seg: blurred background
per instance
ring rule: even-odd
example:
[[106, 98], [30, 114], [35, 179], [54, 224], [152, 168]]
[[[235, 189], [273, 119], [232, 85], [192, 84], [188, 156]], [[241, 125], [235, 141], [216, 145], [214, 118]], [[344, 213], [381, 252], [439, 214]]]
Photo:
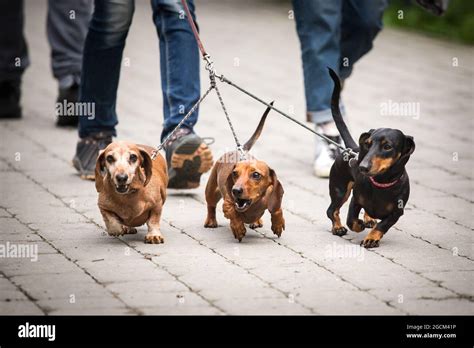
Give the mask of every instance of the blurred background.
[[[407, 0], [390, 0], [388, 8], [385, 13], [384, 20], [385, 24], [390, 27], [394, 27], [406, 30], [412, 30], [444, 39], [456, 41], [470, 45], [474, 45], [474, 1], [464, 0], [450, 0], [448, 10], [442, 17], [436, 17], [424, 10], [413, 1]], [[404, 20], [398, 18], [400, 8], [404, 13]]]

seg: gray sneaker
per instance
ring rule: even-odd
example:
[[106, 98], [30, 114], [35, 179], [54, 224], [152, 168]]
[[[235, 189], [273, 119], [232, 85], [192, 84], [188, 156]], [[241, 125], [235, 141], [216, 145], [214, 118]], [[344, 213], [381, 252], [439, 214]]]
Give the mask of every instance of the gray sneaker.
[[211, 151], [204, 139], [193, 133], [188, 128], [180, 128], [170, 139], [165, 145], [166, 157], [168, 168], [169, 181], [168, 188], [183, 189], [197, 188], [200, 184], [200, 178], [202, 174], [210, 170], [213, 164], [213, 159]]
[[72, 161], [74, 168], [79, 172], [81, 179], [90, 180], [95, 180], [95, 167], [97, 158], [99, 154], [99, 151], [105, 149], [112, 141], [112, 135], [104, 132], [100, 133], [92, 134], [85, 138], [79, 140], [76, 147], [76, 153]]

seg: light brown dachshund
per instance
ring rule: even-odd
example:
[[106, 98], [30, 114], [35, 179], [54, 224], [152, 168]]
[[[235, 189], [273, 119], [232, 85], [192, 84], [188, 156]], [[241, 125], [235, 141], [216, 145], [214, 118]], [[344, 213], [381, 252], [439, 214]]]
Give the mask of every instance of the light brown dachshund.
[[[277, 178], [275, 171], [268, 166], [265, 162], [257, 160], [247, 152], [247, 160], [239, 161], [239, 153], [235, 151], [224, 154], [215, 164], [211, 172], [205, 191], [208, 212], [204, 227], [213, 228], [218, 226], [216, 218], [216, 206], [220, 198], [224, 199], [223, 208], [224, 216], [230, 220], [230, 226], [235, 238], [241, 241], [246, 232], [245, 223], [250, 224], [251, 228], [263, 227], [261, 218], [267, 208], [271, 214], [271, 229], [279, 238], [285, 228], [285, 223], [281, 206], [282, 197], [284, 193], [283, 187]], [[270, 108], [267, 108], [261, 119], [256, 131], [243, 147], [244, 151], [249, 151], [260, 135]]]
[[96, 162], [95, 177], [96, 190], [99, 194], [98, 205], [104, 220], [108, 234], [114, 236], [118, 236], [126, 234], [133, 234], [138, 231], [134, 228], [147, 223], [148, 231], [145, 237], [145, 242], [155, 244], [163, 243], [164, 239], [160, 231], [160, 219], [163, 205], [166, 198], [166, 189], [168, 181], [166, 162], [159, 153], [155, 160], [151, 160], [152, 147], [120, 141], [111, 143], [100, 154]]

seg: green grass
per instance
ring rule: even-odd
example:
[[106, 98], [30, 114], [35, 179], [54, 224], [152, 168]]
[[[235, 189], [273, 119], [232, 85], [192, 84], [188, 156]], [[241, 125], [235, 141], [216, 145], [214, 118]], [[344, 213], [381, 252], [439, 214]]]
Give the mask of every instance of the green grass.
[[[392, 0], [384, 15], [384, 22], [386, 26], [404, 28], [429, 34], [449, 40], [461, 42], [467, 44], [474, 45], [474, 1], [470, 0], [451, 0], [448, 9], [444, 15], [440, 17], [434, 15], [426, 11], [412, 1], [398, 0]], [[398, 11], [403, 10], [403, 19], [398, 19]]]

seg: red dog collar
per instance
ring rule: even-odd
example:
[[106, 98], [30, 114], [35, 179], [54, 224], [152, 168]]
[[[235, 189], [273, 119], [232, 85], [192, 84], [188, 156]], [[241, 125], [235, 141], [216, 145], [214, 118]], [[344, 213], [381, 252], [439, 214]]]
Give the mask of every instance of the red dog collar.
[[389, 188], [393, 186], [398, 183], [399, 179], [397, 179], [394, 181], [387, 183], [380, 183], [376, 181], [373, 177], [369, 177], [370, 182], [376, 187], [379, 188]]

